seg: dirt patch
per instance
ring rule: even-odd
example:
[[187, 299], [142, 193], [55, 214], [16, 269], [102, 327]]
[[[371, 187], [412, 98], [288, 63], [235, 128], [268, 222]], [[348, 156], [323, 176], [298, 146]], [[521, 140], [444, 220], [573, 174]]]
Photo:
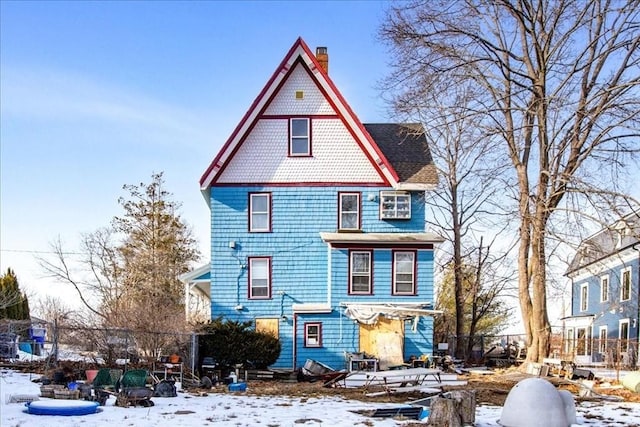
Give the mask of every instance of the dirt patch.
[[[302, 398], [321, 397], [331, 395], [366, 402], [381, 402], [402, 403], [423, 398], [426, 396], [418, 391], [404, 393], [384, 394], [376, 396], [366, 396], [367, 392], [376, 391], [371, 389], [366, 392], [362, 389], [358, 388], [324, 387], [321, 381], [311, 383], [307, 382], [260, 381], [250, 381], [248, 385], [247, 394], [259, 396], [289, 396]], [[503, 406], [510, 389], [520, 381], [531, 376], [515, 370], [501, 370], [489, 375], [461, 375], [459, 379], [467, 381], [467, 385], [453, 386], [443, 386], [443, 392], [454, 390], [475, 390], [477, 405], [488, 405]], [[594, 390], [599, 394], [607, 396], [617, 396], [628, 402], [640, 402], [640, 394], [619, 387], [611, 388], [605, 383], [596, 383]], [[577, 396], [581, 387], [578, 382], [550, 376], [545, 378], [559, 389], [569, 390], [575, 397], [577, 401], [602, 400], [596, 396], [583, 398]], [[226, 392], [225, 386], [216, 386], [215, 392]]]
[[[404, 393], [384, 394], [376, 396], [367, 396], [363, 389], [356, 388], [324, 387], [323, 381], [309, 382], [263, 380], [253, 380], [249, 382], [246, 394], [260, 396], [287, 396], [303, 398], [322, 397], [331, 395], [366, 402], [382, 402], [403, 403], [424, 398], [423, 394], [418, 391]], [[444, 386], [443, 391], [459, 389], [476, 391], [476, 400], [479, 405], [489, 405], [502, 406], [511, 388], [520, 381], [531, 376], [523, 373], [515, 368], [493, 370], [493, 374], [483, 375], [471, 374], [461, 375], [459, 379], [467, 381], [467, 385], [459, 386]], [[635, 393], [621, 387], [619, 383], [612, 381], [610, 383], [596, 382], [594, 389], [597, 393], [607, 396], [616, 396], [627, 402], [640, 402], [640, 393]], [[602, 400], [598, 396], [585, 398], [577, 397], [581, 386], [575, 381], [569, 381], [562, 377], [545, 377], [558, 388], [568, 390], [575, 396], [577, 401], [596, 400]], [[13, 369], [24, 372], [31, 372], [43, 374], [52, 374], [51, 369], [47, 369], [43, 362], [37, 363], [1, 364], [0, 367]], [[73, 362], [64, 362], [55, 369], [66, 371], [72, 379], [82, 379], [83, 371], [88, 368], [85, 364]], [[189, 390], [194, 396], [208, 392], [227, 392], [225, 385], [220, 385], [210, 390], [196, 389]]]

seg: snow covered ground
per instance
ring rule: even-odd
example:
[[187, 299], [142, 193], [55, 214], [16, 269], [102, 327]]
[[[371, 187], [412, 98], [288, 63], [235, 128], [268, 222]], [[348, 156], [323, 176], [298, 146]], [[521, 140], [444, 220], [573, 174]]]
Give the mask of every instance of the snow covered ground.
[[[251, 426], [276, 427], [294, 426], [311, 427], [317, 426], [348, 427], [361, 426], [376, 427], [397, 426], [406, 423], [387, 418], [373, 418], [353, 412], [388, 407], [398, 407], [398, 404], [369, 403], [333, 397], [287, 397], [253, 396], [242, 393], [214, 393], [201, 397], [196, 397], [180, 392], [176, 398], [153, 398], [155, 406], [149, 408], [137, 407], [123, 408], [114, 406], [116, 400], [112, 397], [98, 413], [82, 416], [51, 416], [33, 415], [26, 413], [24, 403], [11, 403], [12, 398], [28, 395], [39, 396], [39, 384], [31, 382], [39, 375], [20, 373], [4, 369], [0, 374], [0, 425], [4, 427], [23, 427], [36, 426], [63, 427], [85, 426], [106, 427], [147, 427], [166, 426], [179, 427], [212, 425], [226, 427]], [[585, 402], [577, 405], [578, 421], [583, 426], [640, 426], [640, 403]], [[498, 427], [502, 408], [491, 406], [478, 406], [476, 413], [476, 427]]]

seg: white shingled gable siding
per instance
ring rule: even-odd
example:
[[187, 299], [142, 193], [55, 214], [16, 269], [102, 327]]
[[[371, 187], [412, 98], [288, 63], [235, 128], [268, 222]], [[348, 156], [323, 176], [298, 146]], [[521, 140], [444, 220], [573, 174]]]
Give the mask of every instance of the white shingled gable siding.
[[364, 154], [340, 119], [312, 119], [312, 157], [288, 157], [288, 119], [261, 119], [233, 157], [217, 182], [230, 184], [237, 183], [308, 183], [334, 182], [345, 183], [381, 182], [382, 178]]
[[[302, 65], [298, 64], [266, 110], [264, 114], [269, 115], [332, 115], [336, 114], [332, 108]], [[303, 91], [303, 99], [295, 99], [296, 91]]]

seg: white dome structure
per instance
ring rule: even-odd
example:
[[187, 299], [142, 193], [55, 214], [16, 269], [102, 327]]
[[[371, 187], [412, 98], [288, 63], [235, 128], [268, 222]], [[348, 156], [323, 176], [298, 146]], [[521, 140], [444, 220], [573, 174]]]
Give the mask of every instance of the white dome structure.
[[575, 405], [572, 395], [568, 392], [559, 391], [549, 382], [540, 378], [528, 378], [517, 383], [510, 391], [504, 405], [499, 422], [503, 427], [568, 427], [577, 423]]

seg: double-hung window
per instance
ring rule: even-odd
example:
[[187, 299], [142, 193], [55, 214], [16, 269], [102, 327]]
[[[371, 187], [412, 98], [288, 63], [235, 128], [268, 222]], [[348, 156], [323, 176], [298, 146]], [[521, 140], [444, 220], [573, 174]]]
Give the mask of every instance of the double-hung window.
[[271, 296], [271, 261], [269, 257], [251, 257], [249, 260], [249, 299], [269, 299]]
[[322, 323], [305, 323], [304, 328], [305, 338], [304, 336], [305, 347], [322, 347]]
[[351, 294], [356, 294], [367, 295], [372, 294], [372, 253], [369, 251], [350, 251], [350, 269], [349, 292]]
[[249, 232], [267, 232], [271, 231], [271, 193], [251, 193], [249, 196]]
[[416, 293], [415, 282], [415, 252], [399, 251], [395, 251], [393, 254], [393, 294], [400, 295], [413, 295]]
[[384, 191], [380, 193], [380, 219], [411, 219], [411, 197], [410, 193], [402, 192], [396, 192]]
[[600, 302], [604, 302], [608, 301], [609, 297], [609, 277], [610, 276], [606, 275], [600, 277]]
[[580, 311], [587, 311], [588, 305], [588, 284], [582, 284], [580, 290]]
[[568, 353], [573, 353], [575, 346], [575, 342], [574, 329], [572, 328], [567, 328], [566, 335], [565, 348], [565, 352]]
[[360, 193], [339, 193], [339, 230], [360, 230]]
[[289, 152], [290, 156], [311, 156], [311, 133], [310, 118], [290, 118], [290, 129]]
[[622, 352], [627, 352], [629, 349], [629, 319], [623, 319], [619, 321], [619, 333], [620, 347]]
[[607, 353], [607, 343], [608, 333], [607, 326], [600, 326], [599, 329], [599, 353], [603, 354], [603, 355]]
[[620, 284], [621, 288], [620, 295], [620, 300], [625, 301], [629, 300], [631, 296], [631, 268], [629, 267], [624, 269], [621, 273]]

